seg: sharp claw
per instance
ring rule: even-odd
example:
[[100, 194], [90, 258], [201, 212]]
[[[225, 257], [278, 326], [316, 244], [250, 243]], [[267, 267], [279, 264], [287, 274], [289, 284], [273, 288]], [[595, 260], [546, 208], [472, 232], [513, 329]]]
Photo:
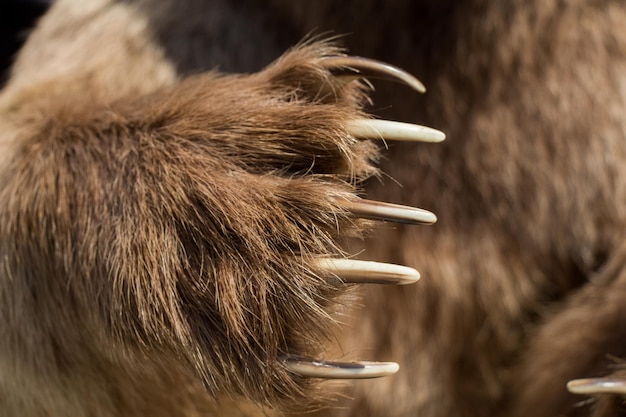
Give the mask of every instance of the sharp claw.
[[357, 200], [349, 200], [341, 199], [337, 202], [356, 216], [376, 220], [381, 220], [409, 224], [434, 224], [437, 220], [435, 214], [426, 210], [412, 207], [363, 199]]
[[326, 272], [335, 276], [343, 283], [379, 284], [405, 285], [414, 283], [420, 279], [420, 275], [418, 271], [412, 268], [400, 265], [368, 261], [345, 259], [318, 259], [317, 266]]
[[[384, 62], [361, 57], [345, 56], [332, 57], [325, 58], [325, 62], [330, 64], [330, 67], [343, 69], [351, 72], [360, 74], [363, 78], [371, 74], [385, 76], [390, 79], [402, 82], [420, 93], [424, 93], [426, 90], [425, 86], [415, 77], [409, 73], [399, 68]], [[347, 76], [352, 78], [352, 73]]]
[[582, 379], [572, 380], [567, 383], [567, 389], [574, 394], [585, 394], [589, 395], [602, 393], [615, 394], [626, 394], [626, 381], [622, 379], [610, 378], [590, 378], [586, 379]]
[[358, 138], [367, 139], [382, 139], [406, 141], [435, 142], [442, 142], [445, 138], [445, 134], [441, 131], [423, 126], [407, 123], [383, 120], [365, 119], [357, 119], [348, 122], [347, 129], [351, 135]]
[[383, 377], [391, 375], [395, 373], [399, 370], [399, 364], [391, 362], [367, 362], [363, 361], [355, 362], [332, 362], [292, 356], [282, 358], [283, 362], [288, 370], [296, 374], [306, 377], [330, 379], [363, 379]]

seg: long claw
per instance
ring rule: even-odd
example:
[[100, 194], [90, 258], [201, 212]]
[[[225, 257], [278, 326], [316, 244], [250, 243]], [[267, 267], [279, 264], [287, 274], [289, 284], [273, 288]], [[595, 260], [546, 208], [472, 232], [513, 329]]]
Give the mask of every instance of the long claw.
[[343, 283], [376, 284], [406, 285], [414, 283], [420, 279], [420, 275], [418, 271], [412, 268], [400, 265], [368, 261], [345, 259], [318, 259], [318, 267], [326, 272], [335, 276]]
[[438, 130], [423, 126], [407, 123], [384, 120], [364, 119], [357, 119], [348, 122], [347, 129], [352, 136], [364, 139], [383, 139], [405, 141], [429, 142], [433, 143], [445, 140], [445, 134]]
[[425, 86], [415, 77], [409, 73], [399, 68], [384, 62], [361, 57], [347, 56], [338, 56], [325, 58], [325, 62], [330, 64], [329, 67], [336, 68], [358, 74], [362, 77], [366, 77], [369, 75], [377, 75], [402, 82], [420, 93], [424, 93], [426, 90]]
[[289, 356], [283, 358], [283, 362], [288, 370], [296, 374], [306, 377], [330, 379], [363, 379], [383, 377], [391, 375], [395, 373], [399, 370], [399, 364], [391, 362], [368, 362], [364, 361], [354, 362], [334, 362], [324, 361], [307, 358]]
[[409, 224], [434, 224], [437, 220], [435, 214], [426, 210], [412, 207], [363, 199], [357, 200], [352, 200], [342, 199], [336, 201], [341, 205], [356, 216], [376, 220], [381, 220]]
[[567, 383], [567, 389], [574, 394], [585, 394], [589, 395], [602, 393], [617, 394], [626, 394], [626, 381], [622, 379], [610, 378], [590, 378], [586, 379], [582, 379], [572, 380]]

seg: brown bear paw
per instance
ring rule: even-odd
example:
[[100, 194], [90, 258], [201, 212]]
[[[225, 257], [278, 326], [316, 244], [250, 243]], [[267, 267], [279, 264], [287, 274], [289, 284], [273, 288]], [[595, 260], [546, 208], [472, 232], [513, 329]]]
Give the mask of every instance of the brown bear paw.
[[[30, 331], [39, 325], [41, 334], [73, 335], [56, 344], [50, 362], [73, 364], [77, 372], [93, 363], [104, 363], [102, 372], [112, 374], [110, 390], [132, 399], [137, 394], [152, 398], [146, 387], [176, 384], [168, 381], [200, 381], [211, 395], [236, 394], [274, 405], [302, 394], [310, 378], [367, 378], [388, 375], [399, 369], [397, 363], [337, 363], [314, 360], [331, 319], [332, 301], [352, 283], [409, 284], [420, 278], [416, 270], [403, 266], [346, 259], [337, 241], [360, 233], [377, 220], [426, 225], [437, 221], [432, 212], [357, 198], [359, 183], [377, 172], [378, 145], [369, 139], [437, 142], [444, 139], [442, 132], [411, 124], [371, 119], [361, 109], [368, 100], [366, 76], [387, 77], [423, 92], [422, 84], [406, 72], [378, 61], [341, 55], [339, 49], [321, 42], [297, 47], [261, 72], [250, 75], [224, 75], [209, 73], [190, 77], [144, 97], [131, 97], [106, 106], [85, 104], [64, 110], [23, 146], [6, 172], [15, 173], [3, 191], [8, 205], [6, 241], [14, 247], [13, 276], [24, 276], [23, 282], [34, 295]], [[17, 200], [5, 196], [18, 195], [24, 187], [41, 191]], [[46, 279], [40, 271], [50, 271], [58, 279]], [[19, 261], [23, 259], [38, 259], [38, 264]], [[36, 225], [38, 233], [26, 233]], [[127, 388], [117, 387], [121, 379]]]
[[[292, 323], [286, 327], [314, 330], [308, 334], [299, 334], [294, 345], [281, 345], [276, 351], [281, 363], [292, 373], [300, 376], [330, 379], [352, 379], [381, 377], [395, 373], [398, 369], [397, 363], [365, 362], [342, 363], [311, 359], [300, 355], [315, 344], [315, 339], [327, 320], [323, 311], [340, 285], [369, 283], [400, 285], [413, 283], [419, 279], [418, 271], [404, 266], [342, 258], [334, 242], [341, 236], [351, 235], [370, 224], [356, 219], [378, 220], [412, 224], [432, 224], [437, 220], [434, 214], [420, 209], [358, 198], [356, 194], [358, 183], [377, 172], [372, 163], [377, 159], [377, 148], [367, 139], [438, 142], [446, 138], [443, 133], [423, 126], [368, 118], [360, 109], [367, 98], [367, 76], [381, 77], [402, 82], [419, 92], [425, 92], [423, 85], [414, 77], [402, 70], [388, 64], [364, 58], [340, 55], [338, 50], [325, 44], [314, 44], [291, 51], [264, 71], [252, 77], [252, 81], [273, 91], [269, 96], [282, 95], [281, 101], [296, 109], [292, 115], [282, 111], [275, 122], [281, 136], [274, 139], [290, 149], [290, 160], [283, 161], [271, 171], [273, 181], [281, 182], [288, 178], [288, 188], [294, 192], [289, 195], [291, 210], [297, 207], [308, 210], [303, 216], [289, 211], [281, 212], [281, 217], [289, 220], [282, 224], [310, 224], [311, 228], [295, 231], [297, 250], [279, 251], [267, 256], [289, 257], [275, 262], [281, 265], [291, 265], [289, 284], [299, 289], [300, 294], [294, 297], [287, 288], [277, 294], [284, 299], [273, 303]], [[315, 188], [307, 192], [308, 201], [301, 201], [298, 186], [312, 183]], [[292, 242], [287, 246], [294, 247], [296, 242]], [[286, 302], [291, 306], [280, 306]]]
[[[196, 154], [210, 153], [205, 160], [198, 158], [197, 173], [194, 158], [185, 157], [182, 168], [190, 179], [187, 184], [196, 215], [183, 216], [193, 225], [183, 232], [184, 255], [191, 270], [181, 291], [181, 305], [202, 356], [198, 368], [214, 379], [216, 368], [235, 390], [253, 398], [271, 399], [273, 393], [293, 393], [308, 378], [345, 379], [383, 377], [399, 370], [396, 363], [361, 362], [343, 363], [313, 359], [331, 319], [327, 312], [335, 296], [345, 291], [345, 284], [371, 283], [400, 285], [417, 282], [420, 273], [406, 266], [347, 259], [336, 242], [342, 237], [357, 235], [375, 220], [427, 225], [436, 222], [435, 214], [420, 209], [357, 198], [359, 182], [377, 173], [378, 146], [369, 139], [432, 142], [444, 140], [443, 132], [413, 124], [371, 119], [361, 110], [368, 97], [367, 75], [401, 81], [420, 92], [425, 90], [419, 81], [401, 69], [373, 60], [341, 55], [338, 49], [320, 42], [295, 48], [260, 73], [247, 76], [202, 76], [185, 80], [171, 99], [188, 102], [180, 121], [211, 120], [201, 133], [206, 139]], [[210, 290], [199, 293], [198, 278], [209, 271]], [[188, 138], [190, 133], [180, 130], [170, 136]], [[211, 181], [213, 190], [207, 190], [199, 181]], [[215, 344], [215, 334], [224, 335], [225, 341]]]

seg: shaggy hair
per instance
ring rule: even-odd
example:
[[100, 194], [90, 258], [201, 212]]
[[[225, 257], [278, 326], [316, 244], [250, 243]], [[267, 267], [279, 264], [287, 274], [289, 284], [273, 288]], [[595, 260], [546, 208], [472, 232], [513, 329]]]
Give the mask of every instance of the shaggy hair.
[[[258, 415], [256, 404], [278, 411], [326, 396], [330, 388], [287, 372], [280, 360], [283, 354], [317, 356], [336, 349], [339, 355], [400, 362], [403, 368], [395, 377], [349, 385], [347, 399], [324, 413], [341, 416], [496, 416], [617, 415], [624, 410], [621, 396], [604, 394], [590, 401], [568, 393], [565, 386], [570, 379], [613, 375], [619, 382], [625, 379], [620, 357], [626, 357], [626, 242], [626, 145], [626, 5], [619, 1], [512, 0], [311, 2], [277, 0], [255, 1], [58, 0], [29, 38], [0, 97], [0, 349], [0, 409], [2, 416], [143, 416]], [[435, 126], [449, 134], [446, 145], [396, 144], [385, 151], [381, 170], [395, 180], [362, 182], [377, 174], [378, 148], [350, 136], [345, 123], [362, 116], [369, 92], [361, 83], [337, 79], [323, 59], [343, 52], [328, 42], [304, 42], [258, 73], [231, 76], [209, 69], [255, 71], [314, 28], [354, 34], [345, 40], [351, 52], [386, 60], [421, 76], [430, 90], [426, 99], [399, 92], [398, 87], [380, 86], [373, 95], [378, 115]], [[425, 279], [410, 287], [367, 286], [351, 312], [348, 327], [331, 336], [335, 308], [351, 301], [339, 297], [348, 288], [330, 284], [315, 265], [318, 258], [344, 255], [339, 242], [367, 230], [373, 224], [355, 219], [337, 202], [362, 190], [371, 198], [425, 207], [439, 215], [439, 223], [432, 228], [382, 227], [349, 253], [363, 249], [362, 257], [417, 267]]]

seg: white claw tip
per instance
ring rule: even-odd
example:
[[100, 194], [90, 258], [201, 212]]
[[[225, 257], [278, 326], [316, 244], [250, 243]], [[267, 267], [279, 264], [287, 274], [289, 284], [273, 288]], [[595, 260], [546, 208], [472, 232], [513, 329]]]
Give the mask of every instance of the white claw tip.
[[423, 126], [414, 124], [384, 120], [364, 119], [359, 119], [348, 122], [347, 129], [354, 137], [365, 139], [380, 139], [406, 141], [413, 141], [434, 143], [443, 141], [446, 137], [444, 133], [438, 130]]
[[288, 370], [296, 374], [306, 377], [329, 379], [364, 379], [384, 377], [394, 374], [399, 370], [399, 364], [392, 362], [369, 362], [365, 361], [353, 362], [336, 362], [324, 361], [306, 358], [292, 357], [283, 358], [284, 363]]
[[338, 56], [325, 58], [327, 65], [335, 67], [342, 67], [349, 69], [362, 76], [366, 77], [370, 74], [378, 74], [404, 83], [420, 93], [424, 93], [426, 89], [420, 81], [412, 75], [404, 70], [387, 63], [367, 58], [351, 56]]
[[588, 395], [604, 393], [615, 394], [626, 394], [626, 381], [621, 379], [609, 378], [588, 378], [584, 379], [571, 380], [567, 384], [567, 389], [574, 394], [584, 394]]
[[437, 221], [437, 217], [431, 212], [422, 209], [401, 205], [361, 199], [344, 200], [336, 200], [343, 206], [355, 215], [365, 218], [410, 224], [433, 224]]
[[420, 275], [418, 271], [407, 266], [369, 261], [346, 259], [318, 259], [318, 267], [326, 272], [337, 276], [342, 282], [349, 283], [374, 284], [384, 284], [403, 285], [412, 284], [416, 282], [420, 279]]

